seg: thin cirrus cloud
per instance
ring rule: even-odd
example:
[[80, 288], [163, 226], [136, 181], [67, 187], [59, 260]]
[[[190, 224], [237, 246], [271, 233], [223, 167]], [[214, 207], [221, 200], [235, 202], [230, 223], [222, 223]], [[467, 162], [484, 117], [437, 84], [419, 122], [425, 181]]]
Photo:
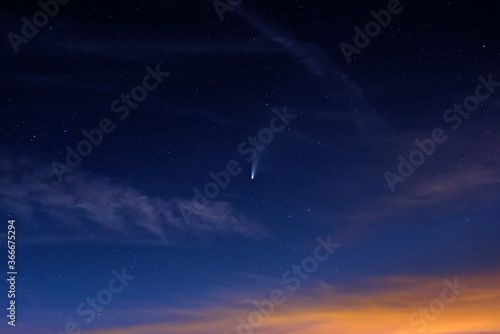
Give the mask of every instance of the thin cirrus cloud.
[[[122, 55], [128, 55], [127, 60], [134, 62], [143, 62], [158, 61], [158, 54], [173, 58], [184, 55], [196, 55], [249, 54], [275, 53], [274, 46], [270, 43], [265, 43], [265, 40], [258, 40], [259, 44], [255, 40], [244, 41], [227, 41], [227, 39], [218, 39], [212, 35], [202, 36], [198, 33], [187, 36], [181, 40], [174, 38], [169, 39], [166, 35], [178, 33], [163, 27], [157, 30], [152, 35], [150, 30], [142, 31], [144, 37], [133, 40], [117, 36], [116, 32], [105, 30], [100, 30], [99, 37], [92, 33], [80, 34], [78, 41], [74, 41], [74, 35], [68, 35], [67, 31], [78, 31], [78, 27], [69, 21], [62, 25], [58, 25], [51, 30], [41, 32], [41, 36], [33, 41], [35, 47], [25, 49], [24, 54], [35, 54], [36, 50], [41, 48], [47, 52], [55, 54], [62, 52], [72, 54], [100, 57], [109, 59], [120, 60]], [[210, 31], [210, 27], [206, 28]]]
[[[339, 67], [325, 50], [313, 43], [298, 40], [293, 34], [276, 22], [273, 23], [271, 19], [266, 17], [262, 14], [257, 15], [253, 13], [244, 5], [241, 5], [236, 8], [236, 12], [250, 25], [271, 41], [277, 44], [293, 58], [297, 60], [300, 64], [304, 65], [305, 69], [321, 83], [326, 94], [331, 96], [337, 108], [341, 106], [344, 111], [357, 110], [356, 115], [358, 119], [357, 125], [359, 130], [366, 136], [372, 137], [373, 131], [377, 130], [378, 133], [392, 133], [392, 127], [376, 110], [365, 97], [362, 91], [357, 86]], [[372, 142], [377, 139], [379, 138], [372, 138]]]
[[191, 199], [176, 198], [167, 200], [149, 196], [136, 189], [105, 179], [95, 178], [74, 170], [71, 175], [71, 183], [60, 183], [51, 173], [49, 164], [36, 161], [32, 158], [23, 158], [4, 158], [0, 160], [0, 207], [13, 216], [31, 218], [25, 221], [43, 221], [47, 222], [42, 231], [38, 231], [26, 240], [37, 244], [55, 240], [80, 241], [98, 241], [103, 238], [125, 242], [170, 244], [179, 243], [180, 237], [189, 234], [195, 236], [226, 235], [239, 235], [257, 239], [267, 235], [263, 227], [247, 218], [228, 202], [215, 200], [205, 209], [191, 216], [190, 225], [186, 224], [179, 210], [180, 204], [191, 205]]
[[[468, 166], [446, 176], [435, 176], [427, 178], [421, 177], [412, 185], [408, 185], [408, 191], [401, 191], [401, 194], [392, 194], [375, 201], [369, 209], [363, 211], [358, 216], [367, 219], [378, 219], [396, 214], [401, 210], [411, 209], [419, 207], [438, 206], [444, 205], [455, 202], [459, 199], [469, 195], [471, 190], [476, 189], [476, 199], [483, 198], [487, 198], [489, 194], [489, 188], [498, 185], [500, 181], [496, 168], [492, 167]], [[401, 187], [407, 186], [404, 183]], [[393, 208], [388, 210], [388, 206]]]
[[[457, 202], [466, 201], [470, 204], [475, 201], [497, 202], [497, 194], [500, 183], [499, 169], [500, 165], [496, 158], [500, 155], [500, 150], [496, 144], [500, 138], [496, 135], [474, 135], [469, 132], [450, 138], [443, 147], [437, 147], [435, 152], [428, 158], [421, 167], [415, 169], [414, 173], [406, 179], [404, 183], [397, 183], [396, 190], [393, 194], [387, 185], [383, 184], [386, 195], [379, 195], [354, 206], [352, 210], [343, 215], [335, 214], [332, 219], [344, 219], [350, 217], [361, 223], [371, 223], [378, 220], [397, 216], [406, 210], [426, 208], [442, 208], [454, 210]], [[476, 125], [488, 133], [487, 125], [480, 123]], [[379, 180], [384, 183], [383, 170], [379, 171]], [[395, 157], [402, 152], [399, 149], [391, 155]], [[479, 148], [476, 143], [481, 140], [484, 144]], [[395, 163], [392, 171], [397, 173], [397, 167]], [[409, 153], [414, 147], [405, 149]], [[423, 135], [416, 138], [424, 138]]]
[[[419, 312], [419, 308], [428, 308], [433, 300], [440, 299], [442, 290], [446, 287], [444, 280], [454, 281], [454, 276], [445, 277], [417, 275], [413, 276], [394, 276], [369, 279], [359, 287], [338, 287], [323, 284], [312, 288], [304, 288], [297, 294], [288, 294], [286, 303], [276, 308], [274, 314], [266, 318], [263, 324], [253, 331], [265, 334], [307, 334], [312, 333], [325, 334], [335, 332], [349, 334], [403, 334], [419, 333], [420, 326], [410, 323], [409, 319], [412, 314]], [[498, 272], [491, 272], [467, 276], [460, 276], [457, 283], [467, 286], [455, 300], [445, 305], [444, 311], [436, 315], [434, 320], [428, 322], [425, 332], [430, 334], [447, 333], [487, 334], [500, 333], [500, 320], [497, 315], [500, 314], [500, 290], [498, 286]], [[227, 333], [236, 333], [237, 317], [245, 318], [256, 309], [251, 303], [228, 305], [225, 297], [225, 303], [197, 311], [162, 310], [155, 310], [155, 314], [183, 316], [185, 320], [149, 324], [111, 329], [88, 331], [87, 334], [171, 334], [175, 333], [190, 334]], [[254, 299], [247, 293], [231, 296], [232, 300], [262, 300], [263, 293], [254, 293]]]

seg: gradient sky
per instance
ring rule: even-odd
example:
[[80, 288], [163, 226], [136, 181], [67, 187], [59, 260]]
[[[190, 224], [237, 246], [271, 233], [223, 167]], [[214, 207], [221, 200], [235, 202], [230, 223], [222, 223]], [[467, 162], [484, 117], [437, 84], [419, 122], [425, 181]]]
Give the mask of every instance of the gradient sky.
[[[386, 9], [388, 1], [244, 1], [219, 17], [211, 1], [143, 1], [135, 3], [73, 0], [66, 4], [15, 53], [7, 34], [21, 34], [23, 15], [30, 19], [41, 9], [35, 1], [3, 1], [0, 13], [3, 41], [1, 45], [0, 100], [0, 249], [7, 268], [7, 220], [16, 219], [17, 309], [16, 327], [9, 326], [3, 311], [0, 333], [61, 334], [72, 321], [83, 334], [238, 334], [238, 317], [245, 319], [257, 309], [253, 302], [268, 300], [273, 290], [283, 290], [287, 300], [251, 331], [264, 334], [383, 333], [500, 334], [500, 228], [498, 223], [500, 198], [500, 84], [456, 130], [442, 115], [474, 93], [482, 78], [500, 82], [497, 16], [500, 6], [487, 1], [401, 1], [402, 11], [348, 63], [339, 45], [343, 42], [354, 45], [355, 29], [374, 19], [369, 12]], [[446, 137], [414, 172], [392, 192], [383, 174], [387, 171], [397, 173], [400, 155], [406, 158], [417, 147], [414, 141], [428, 139], [435, 128], [442, 128]], [[60, 183], [53, 169], [53, 162], [64, 164], [68, 145], [75, 150], [78, 143], [106, 117], [115, 127]], [[170, 73], [125, 117], [113, 110], [112, 103], [142, 83], [148, 67]], [[77, 313], [78, 306], [108, 287], [114, 273], [123, 271], [134, 277], [91, 321]], [[229, 161], [236, 161], [241, 170], [202, 210], [193, 207], [194, 188], [201, 190], [211, 179], [209, 173], [225, 170]], [[295, 116], [251, 161], [237, 149], [284, 111]], [[295, 288], [281, 277], [315, 252], [319, 241], [328, 239], [340, 245]], [[442, 298], [442, 290], [455, 280], [466, 287], [434, 319], [424, 322], [419, 310]], [[8, 307], [8, 284], [2, 279], [2, 309]], [[195, 210], [186, 223], [181, 208]]]

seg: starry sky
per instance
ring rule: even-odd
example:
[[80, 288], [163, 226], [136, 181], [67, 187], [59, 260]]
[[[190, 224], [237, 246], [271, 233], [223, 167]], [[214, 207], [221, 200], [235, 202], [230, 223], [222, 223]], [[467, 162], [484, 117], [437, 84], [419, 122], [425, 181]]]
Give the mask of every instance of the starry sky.
[[500, 198], [500, 75], [497, 20], [499, 5], [489, 1], [261, 1], [135, 1], [58, 1], [3, 1], [0, 12], [2, 31], [0, 85], [0, 251], [5, 262], [2, 283], [2, 309], [7, 308], [7, 220], [16, 220], [16, 327], [9, 326], [4, 312], [0, 326], [1, 333], [194, 334], [416, 333], [500, 333], [500, 228], [498, 223]]

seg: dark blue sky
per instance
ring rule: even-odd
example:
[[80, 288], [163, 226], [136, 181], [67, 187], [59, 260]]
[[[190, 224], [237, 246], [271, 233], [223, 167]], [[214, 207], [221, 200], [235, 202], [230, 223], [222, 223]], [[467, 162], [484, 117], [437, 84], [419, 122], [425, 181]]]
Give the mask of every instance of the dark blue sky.
[[[498, 303], [499, 239], [499, 141], [500, 73], [495, 18], [499, 6], [486, 1], [454, 3], [429, 1], [401, 1], [402, 11], [348, 63], [338, 44], [345, 42], [354, 45], [355, 29], [374, 19], [369, 12], [387, 9], [387, 2], [363, 1], [354, 2], [310, 1], [273, 2], [244, 0], [220, 20], [212, 2], [147, 1], [135, 3], [69, 1], [15, 53], [7, 34], [22, 35], [23, 15], [31, 19], [40, 9], [39, 4], [20, 1], [1, 5], [2, 32], [0, 86], [0, 216], [5, 234], [8, 219], [16, 219], [17, 329], [1, 321], [2, 333], [60, 333], [71, 320], [87, 333], [237, 333], [237, 316], [244, 317], [255, 308], [249, 301], [266, 299], [274, 288], [287, 286], [281, 275], [315, 252], [319, 238], [330, 238], [341, 246], [291, 293], [288, 302], [259, 328], [263, 333], [344, 332], [396, 333], [418, 329], [407, 317], [439, 296], [441, 281], [457, 277], [469, 283], [464, 296], [428, 326], [428, 333], [498, 333], [500, 324], [492, 314], [470, 311]], [[398, 174], [399, 155], [406, 161], [418, 147], [414, 141], [428, 141], [436, 127], [442, 129], [446, 141], [433, 144], [432, 155], [421, 154], [425, 161], [391, 191], [384, 173]], [[95, 297], [122, 268], [134, 278], [89, 322], [75, 310], [88, 297]], [[76, 152], [86, 130], [114, 128], [93, 138], [100, 143], [86, 156], [59, 181], [53, 166], [66, 164], [67, 147]], [[212, 199], [208, 194], [204, 208], [193, 206], [193, 197], [213, 180], [208, 173], [226, 171], [231, 160], [236, 171]], [[366, 315], [364, 299], [381, 315], [364, 328], [343, 324], [360, 322], [344, 314]], [[481, 103], [469, 114], [452, 110], [469, 96]], [[249, 161], [251, 143], [258, 135], [255, 160]], [[147, 94], [137, 105], [124, 99]], [[331, 306], [334, 312], [323, 320], [321, 311]], [[193, 212], [187, 223], [181, 212], [187, 208]], [[7, 262], [6, 235], [0, 246]], [[271, 124], [284, 128], [273, 132]], [[461, 127], [451, 128], [461, 118]]]

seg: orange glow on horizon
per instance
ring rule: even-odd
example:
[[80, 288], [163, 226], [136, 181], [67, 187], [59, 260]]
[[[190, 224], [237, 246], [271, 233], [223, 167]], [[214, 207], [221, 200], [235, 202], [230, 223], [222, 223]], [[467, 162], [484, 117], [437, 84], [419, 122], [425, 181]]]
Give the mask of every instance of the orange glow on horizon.
[[[314, 288], [300, 288], [293, 294], [284, 290], [287, 299], [283, 304], [275, 307], [273, 314], [264, 318], [262, 325], [251, 327], [253, 333], [266, 334], [329, 334], [333, 333], [352, 334], [402, 334], [425, 333], [435, 334], [472, 333], [500, 333], [500, 286], [498, 273], [473, 276], [458, 276], [458, 283], [468, 287], [453, 294], [448, 288], [443, 297], [449, 302], [442, 301], [442, 290], [448, 286], [443, 282], [446, 278], [452, 284], [456, 276], [440, 277], [417, 276], [407, 277], [391, 277], [379, 278], [359, 289], [321, 285]], [[238, 317], [245, 318], [258, 309], [251, 303], [243, 308], [220, 305], [200, 311], [156, 310], [162, 314], [174, 314], [190, 316], [192, 320], [186, 321], [155, 323], [123, 328], [89, 331], [83, 332], [94, 334], [200, 334], [225, 333], [232, 334], [237, 333], [252, 334], [241, 327], [237, 332]], [[434, 302], [434, 307], [444, 304], [444, 311], [435, 315], [429, 312], [428, 319], [418, 313], [420, 308], [429, 308], [430, 303], [436, 299], [442, 302]], [[240, 300], [241, 296], [233, 296], [231, 300]], [[409, 323], [412, 313], [414, 323]]]

